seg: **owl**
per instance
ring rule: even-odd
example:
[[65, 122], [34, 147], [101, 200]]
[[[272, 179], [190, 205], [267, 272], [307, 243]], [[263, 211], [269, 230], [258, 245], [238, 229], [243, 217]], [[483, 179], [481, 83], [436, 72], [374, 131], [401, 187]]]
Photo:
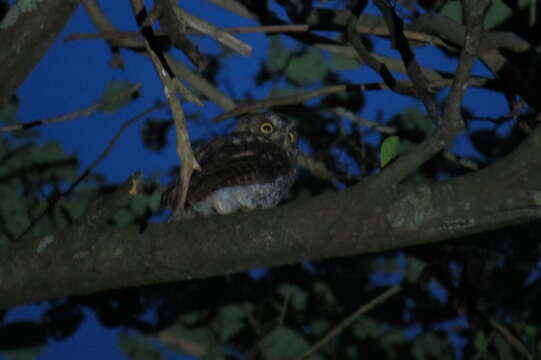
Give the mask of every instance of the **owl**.
[[185, 209], [177, 209], [180, 198], [180, 179], [175, 180], [162, 195], [162, 204], [174, 209], [170, 220], [178, 220], [196, 217], [206, 217], [218, 214], [227, 214], [235, 212], [274, 207], [287, 196], [296, 176], [297, 168], [297, 135], [294, 123], [272, 112], [249, 114], [237, 120], [236, 129], [230, 134], [218, 137], [195, 148], [194, 154], [202, 169], [193, 174], [189, 185]]

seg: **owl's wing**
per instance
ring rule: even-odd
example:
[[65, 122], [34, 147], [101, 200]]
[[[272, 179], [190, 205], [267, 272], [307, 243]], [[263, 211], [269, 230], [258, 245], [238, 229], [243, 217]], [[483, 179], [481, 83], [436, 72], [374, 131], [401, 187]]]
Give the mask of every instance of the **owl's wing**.
[[[190, 182], [187, 200], [188, 204], [200, 201], [215, 191], [224, 187], [244, 185], [270, 183], [278, 177], [289, 173], [293, 165], [291, 157], [284, 149], [263, 137], [248, 133], [239, 132], [217, 138], [196, 149], [195, 154], [201, 166], [201, 171], [194, 173]], [[177, 180], [162, 194], [162, 204], [175, 208], [180, 195], [179, 179]]]
[[[177, 204], [180, 199], [181, 179], [177, 175], [173, 180], [168, 186], [161, 196], [161, 205], [164, 207], [170, 207], [174, 209], [177, 207]], [[195, 158], [201, 163], [201, 158], [209, 151], [212, 146], [209, 145], [214, 141], [200, 141], [193, 144], [195, 145], [193, 150]]]
[[218, 138], [210, 143], [207, 150], [200, 153], [200, 163], [202, 170], [194, 175], [191, 181], [188, 194], [188, 203], [194, 203], [203, 199], [215, 191], [224, 187], [244, 185], [270, 183], [278, 177], [289, 173], [293, 165], [291, 157], [283, 148], [263, 137], [248, 133], [239, 132]]

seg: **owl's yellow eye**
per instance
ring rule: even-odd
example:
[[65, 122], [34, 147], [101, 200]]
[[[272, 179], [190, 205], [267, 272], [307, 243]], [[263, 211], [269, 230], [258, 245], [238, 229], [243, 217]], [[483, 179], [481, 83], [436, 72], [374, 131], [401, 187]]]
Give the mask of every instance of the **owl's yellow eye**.
[[294, 144], [296, 141], [296, 136], [291, 130], [288, 134], [289, 138], [291, 143]]
[[273, 132], [274, 131], [274, 127], [272, 123], [268, 122], [266, 122], [260, 125], [260, 131], [264, 134], [269, 134]]

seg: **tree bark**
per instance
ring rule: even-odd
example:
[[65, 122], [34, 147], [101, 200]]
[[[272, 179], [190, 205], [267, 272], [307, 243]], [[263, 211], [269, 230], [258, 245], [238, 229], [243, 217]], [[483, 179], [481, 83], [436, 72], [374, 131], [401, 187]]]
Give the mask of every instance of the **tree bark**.
[[447, 240], [541, 219], [541, 157], [537, 156], [541, 150], [541, 126], [512, 153], [483, 170], [446, 181], [417, 184], [404, 184], [385, 189], [378, 188], [378, 176], [367, 178], [364, 182], [345, 190], [297, 201], [272, 209], [172, 223], [152, 224], [141, 234], [136, 226], [92, 226], [81, 224], [47, 236], [12, 245], [0, 254], [0, 308], [67, 295], [86, 294], [109, 289], [201, 278], [241, 272], [254, 268], [278, 266], [302, 261], [370, 253]]
[[41, 59], [58, 35], [74, 11], [79, 5], [82, 0], [48, 0], [38, 2], [33, 10], [19, 13], [13, 24], [8, 25], [5, 18], [0, 29], [0, 44], [2, 44], [2, 51], [0, 51], [0, 85], [0, 108], [4, 106]]

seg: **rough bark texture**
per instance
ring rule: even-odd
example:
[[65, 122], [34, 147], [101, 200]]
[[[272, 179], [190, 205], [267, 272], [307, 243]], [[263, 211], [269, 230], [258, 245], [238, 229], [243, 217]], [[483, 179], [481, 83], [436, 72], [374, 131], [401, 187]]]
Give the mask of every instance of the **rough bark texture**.
[[392, 189], [378, 188], [378, 175], [346, 190], [291, 203], [274, 209], [174, 223], [151, 224], [141, 235], [136, 226], [113, 227], [78, 225], [55, 234], [14, 245], [0, 255], [0, 308], [66, 295], [83, 294], [109, 289], [222, 275], [268, 266], [276, 266], [303, 261], [381, 251], [446, 240], [540, 219], [541, 207], [535, 200], [541, 190], [541, 157], [535, 155], [541, 151], [541, 127], [510, 155], [484, 170], [443, 182], [400, 185]]
[[0, 30], [0, 44], [2, 44], [2, 51], [0, 51], [0, 84], [0, 108], [7, 102], [41, 59], [82, 0], [46, 0], [38, 3], [35, 9], [21, 14], [13, 25]]

